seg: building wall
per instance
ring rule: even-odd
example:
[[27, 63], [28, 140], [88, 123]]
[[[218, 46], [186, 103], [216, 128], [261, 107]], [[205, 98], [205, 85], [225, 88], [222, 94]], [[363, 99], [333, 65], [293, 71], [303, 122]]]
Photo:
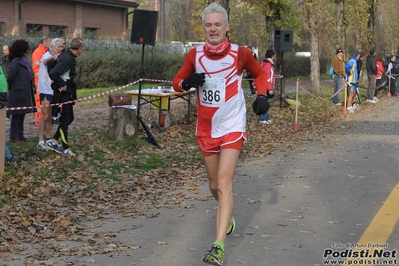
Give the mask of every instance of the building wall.
[[115, 36], [117, 37], [126, 34], [126, 30], [127, 24], [126, 19], [127, 9], [123, 9], [114, 7], [110, 7], [104, 8], [104, 6], [93, 6], [88, 4], [84, 4], [82, 13], [84, 14], [82, 18], [83, 20], [83, 27], [95, 28], [99, 28], [101, 36]]
[[48, 34], [49, 26], [61, 26], [66, 28], [65, 34], [67, 38], [76, 37], [84, 37], [84, 28], [98, 28], [99, 37], [113, 38], [117, 38], [127, 34], [127, 24], [126, 20], [127, 8], [123, 8], [85, 3], [78, 3], [70, 1], [52, 0], [39, 0], [23, 2], [20, 6], [22, 11], [21, 29], [19, 19], [19, 4], [20, 0], [0, 0], [0, 24], [5, 25], [3, 35], [9, 36], [20, 35], [26, 35], [26, 24], [33, 24], [42, 25], [43, 30], [43, 34]]
[[0, 0], [0, 7], [1, 5], [0, 12], [0, 23], [5, 26], [2, 29], [2, 31], [9, 32], [11, 32], [13, 28], [12, 26], [14, 23], [14, 19], [15, 15], [18, 20], [18, 8], [15, 12], [14, 9], [14, 1], [12, 1]]

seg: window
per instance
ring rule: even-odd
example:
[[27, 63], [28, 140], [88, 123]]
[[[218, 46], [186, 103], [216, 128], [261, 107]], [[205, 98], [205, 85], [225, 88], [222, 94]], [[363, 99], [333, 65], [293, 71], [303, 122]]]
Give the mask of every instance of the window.
[[4, 22], [0, 22], [0, 36], [5, 36], [6, 32], [6, 23]]
[[86, 39], [93, 39], [97, 38], [98, 32], [99, 34], [99, 29], [97, 28], [86, 28], [85, 26], [85, 30], [84, 35]]
[[26, 32], [27, 36], [38, 37], [43, 35], [43, 29], [42, 25], [30, 24], [26, 24]]
[[64, 37], [65, 35], [65, 31], [66, 27], [60, 26], [49, 26], [49, 37], [54, 38]]

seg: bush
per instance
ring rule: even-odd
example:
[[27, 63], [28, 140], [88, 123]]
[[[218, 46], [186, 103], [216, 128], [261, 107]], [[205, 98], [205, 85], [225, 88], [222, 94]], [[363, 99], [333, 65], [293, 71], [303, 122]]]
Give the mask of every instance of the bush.
[[[304, 57], [296, 56], [292, 53], [287, 53], [285, 54], [284, 55], [284, 71], [283, 76], [289, 78], [289, 77], [304, 76], [310, 76], [310, 58], [308, 57]], [[326, 74], [329, 66], [329, 61], [326, 57], [322, 56], [319, 57], [320, 67], [320, 74]]]
[[[141, 57], [141, 51], [124, 51], [120, 50], [116, 51], [94, 51], [90, 50], [83, 53], [77, 59], [77, 76], [75, 80], [77, 84], [78, 88], [84, 88], [105, 87], [117, 85], [124, 85], [140, 79]], [[183, 55], [171, 54], [166, 54], [154, 49], [151, 53], [144, 52], [143, 74], [143, 78], [171, 80], [180, 68], [184, 59]]]

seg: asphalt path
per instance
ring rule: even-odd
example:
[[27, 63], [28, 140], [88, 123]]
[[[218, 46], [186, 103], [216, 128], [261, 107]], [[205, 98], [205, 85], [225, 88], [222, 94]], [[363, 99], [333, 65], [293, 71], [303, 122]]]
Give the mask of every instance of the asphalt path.
[[[315, 141], [285, 145], [277, 152], [262, 159], [240, 161], [235, 178], [235, 203], [234, 216], [237, 224], [234, 234], [227, 236], [225, 266], [261, 266], [270, 265], [289, 266], [342, 265], [338, 264], [327, 264], [326, 259], [331, 259], [333, 254], [338, 260], [346, 255], [342, 253], [355, 247], [367, 255], [368, 262], [346, 261], [355, 265], [380, 265], [370, 263], [372, 246], [380, 245], [385, 252], [385, 260], [393, 260], [384, 265], [397, 265], [395, 250], [399, 248], [398, 226], [399, 206], [398, 197], [388, 197], [398, 195], [399, 137], [399, 98], [383, 98], [372, 112], [360, 111], [345, 117], [336, 123], [338, 133], [321, 136]], [[202, 257], [214, 241], [216, 206], [215, 200], [193, 200], [178, 208], [160, 210], [157, 218], [134, 218], [114, 216], [86, 225], [88, 229], [111, 235], [108, 244], [110, 250], [118, 248], [117, 252], [101, 254], [85, 254], [81, 256], [55, 258], [52, 265], [135, 265], [158, 266], [203, 265]], [[206, 183], [199, 191], [197, 197], [211, 197]], [[368, 242], [363, 246], [358, 243], [363, 236]], [[75, 243], [64, 243], [65, 247], [72, 247]], [[374, 219], [379, 213], [383, 219]], [[5, 265], [22, 265], [11, 262]], [[326, 251], [330, 256], [323, 259]]]

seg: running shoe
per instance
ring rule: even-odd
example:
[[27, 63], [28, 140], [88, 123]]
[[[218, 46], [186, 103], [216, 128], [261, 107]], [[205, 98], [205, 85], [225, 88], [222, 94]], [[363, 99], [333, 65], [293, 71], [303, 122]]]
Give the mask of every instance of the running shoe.
[[235, 222], [234, 217], [232, 217], [229, 223], [229, 224], [226, 235], [229, 235], [234, 232], [235, 226]]
[[214, 243], [210, 251], [204, 256], [203, 261], [204, 262], [213, 265], [219, 265], [219, 266], [223, 265], [224, 261], [224, 252], [220, 247], [219, 245], [215, 244]]
[[63, 153], [63, 151], [58, 145], [58, 144], [51, 142], [47, 142], [46, 145], [47, 145], [47, 149], [50, 150], [54, 151], [61, 154]]
[[350, 113], [354, 113], [354, 110], [356, 110], [352, 107], [347, 107], [348, 112]]
[[70, 150], [63, 151], [62, 154], [64, 157], [72, 157], [76, 155], [69, 149]]
[[42, 142], [44, 143], [38, 143], [37, 146], [39, 149], [47, 149], [47, 147], [46, 143]]

